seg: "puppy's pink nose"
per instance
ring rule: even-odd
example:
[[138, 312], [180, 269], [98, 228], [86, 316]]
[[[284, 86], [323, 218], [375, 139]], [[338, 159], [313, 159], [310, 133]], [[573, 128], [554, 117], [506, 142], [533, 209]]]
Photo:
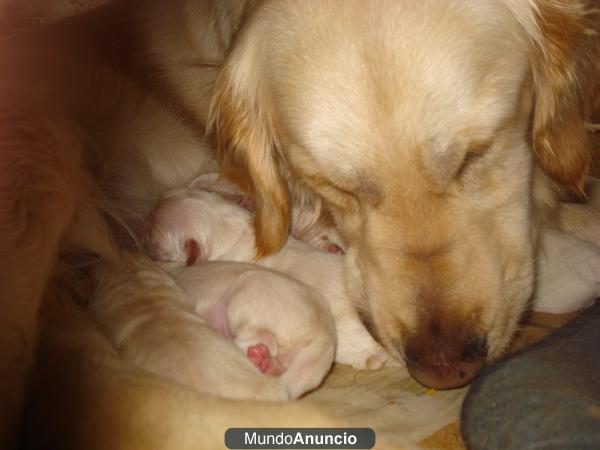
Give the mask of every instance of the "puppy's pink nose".
[[412, 377], [424, 386], [440, 390], [452, 389], [464, 386], [474, 379], [485, 366], [487, 351], [485, 340], [473, 338], [462, 339], [450, 338], [440, 340], [440, 336], [432, 338], [426, 338], [416, 335], [412, 335], [405, 341], [404, 352], [408, 370]]

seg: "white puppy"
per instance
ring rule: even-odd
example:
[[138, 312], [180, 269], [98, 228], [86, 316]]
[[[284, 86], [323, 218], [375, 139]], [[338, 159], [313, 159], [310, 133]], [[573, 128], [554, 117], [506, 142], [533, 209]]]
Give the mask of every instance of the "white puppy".
[[336, 338], [334, 321], [329, 308], [320, 294], [302, 283], [282, 274], [253, 264], [237, 262], [207, 262], [202, 264], [174, 269], [170, 273], [178, 284], [186, 291], [198, 314], [237, 346], [262, 373], [280, 376], [290, 398], [296, 398], [319, 385], [330, 369], [333, 362]]
[[596, 298], [600, 297], [600, 179], [587, 177], [585, 184], [587, 203], [562, 203], [558, 211], [560, 230], [547, 227], [540, 227], [539, 248], [537, 254], [537, 271], [535, 297], [531, 307], [536, 311], [552, 313], [567, 313], [590, 307]]
[[[152, 257], [158, 260], [190, 265], [200, 260], [253, 261], [255, 254], [255, 242], [252, 224], [252, 205], [248, 197], [234, 186], [223, 180], [217, 180], [215, 173], [200, 177], [187, 188], [171, 192], [158, 205], [153, 212], [148, 223], [146, 241], [148, 250]], [[387, 353], [372, 337], [361, 322], [346, 293], [344, 280], [343, 255], [329, 252], [321, 252], [290, 236], [281, 251], [258, 261], [260, 265], [282, 272], [314, 288], [324, 296], [332, 310], [336, 322], [337, 344], [335, 358], [337, 362], [361, 369], [378, 369], [388, 360]], [[319, 247], [339, 250], [338, 246], [327, 239], [331, 234], [325, 229], [320, 233], [313, 233], [310, 238], [311, 243]], [[295, 213], [298, 222], [309, 222], [301, 209]]]
[[[194, 289], [193, 299], [163, 270], [143, 256], [130, 255], [127, 268], [106, 265], [99, 272], [98, 292], [89, 310], [106, 335], [127, 359], [146, 370], [205, 392], [228, 398], [275, 400], [295, 398], [318, 385], [329, 370], [333, 359], [335, 334], [333, 322], [324, 302], [308, 288], [282, 275], [253, 265], [236, 263], [213, 263], [177, 271], [178, 281], [185, 287]], [[215, 327], [235, 337], [235, 342], [248, 356], [244, 354], [222, 335], [215, 331]], [[260, 307], [270, 302], [269, 312], [273, 322], [269, 321]], [[285, 327], [293, 329], [294, 340], [281, 339], [289, 333]], [[195, 283], [202, 283], [202, 289], [196, 289]], [[201, 317], [203, 313], [208, 319], [209, 324]]]
[[541, 246], [537, 259], [538, 271], [536, 282], [536, 292], [532, 307], [536, 311], [558, 314], [568, 313], [587, 308], [593, 304], [596, 298], [600, 297], [600, 249], [592, 244], [573, 236], [555, 230], [544, 228], [541, 232], [540, 240]]
[[98, 272], [98, 289], [89, 310], [104, 333], [127, 360], [151, 372], [192, 387], [200, 391], [230, 398], [247, 398], [281, 400], [287, 399], [288, 395], [279, 378], [262, 375], [238, 349], [210, 327], [195, 311], [186, 294], [164, 270], [142, 255], [131, 255], [125, 259], [128, 267], [104, 265]]

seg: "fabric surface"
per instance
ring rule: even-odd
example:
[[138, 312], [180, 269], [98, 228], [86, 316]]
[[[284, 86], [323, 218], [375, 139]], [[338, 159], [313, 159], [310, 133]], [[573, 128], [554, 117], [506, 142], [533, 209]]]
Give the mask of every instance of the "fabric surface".
[[462, 418], [462, 430], [468, 449], [499, 449], [600, 449], [600, 300], [595, 305], [570, 324], [559, 330], [534, 347], [511, 357], [502, 363], [492, 367], [480, 378], [474, 382], [465, 401]]
[[401, 444], [408, 442], [415, 444], [454, 421], [458, 418], [466, 388], [449, 391], [436, 391], [425, 388], [411, 378], [404, 368], [385, 368], [374, 371], [359, 371], [346, 366], [336, 365], [324, 385], [314, 392], [305, 397], [301, 401], [315, 402], [334, 414], [348, 419], [357, 427], [370, 427], [376, 430], [378, 437], [385, 437], [387, 442]]

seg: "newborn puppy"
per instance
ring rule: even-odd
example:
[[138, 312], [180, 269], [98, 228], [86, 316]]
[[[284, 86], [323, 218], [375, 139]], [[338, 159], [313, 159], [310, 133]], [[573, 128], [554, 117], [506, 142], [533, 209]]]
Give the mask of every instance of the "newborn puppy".
[[[224, 180], [216, 181], [214, 175], [201, 176], [186, 189], [171, 192], [160, 202], [151, 215], [147, 228], [146, 245], [152, 257], [161, 261], [169, 261], [190, 266], [199, 260], [253, 261], [255, 253], [255, 242], [252, 224], [252, 206], [249, 197]], [[388, 360], [387, 353], [372, 337], [361, 322], [346, 293], [344, 279], [343, 256], [335, 253], [321, 252], [290, 236], [281, 251], [258, 261], [260, 265], [286, 274], [316, 289], [327, 300], [335, 318], [337, 338], [335, 361], [361, 369], [378, 369]], [[311, 233], [311, 242], [319, 247], [340, 250], [337, 245], [327, 239], [326, 229]], [[297, 217], [301, 217], [303, 211], [297, 211]], [[203, 188], [208, 188], [216, 192], [209, 192]]]
[[[227, 180], [220, 178], [218, 173], [208, 173], [198, 177], [185, 189], [179, 189], [167, 192], [148, 220], [146, 241], [150, 242], [157, 231], [155, 221], [161, 222], [161, 226], [170, 231], [165, 233], [158, 239], [168, 241], [147, 247], [157, 260], [180, 261], [181, 254], [174, 258], [172, 254], [177, 248], [189, 256], [188, 266], [198, 259], [213, 260], [253, 261], [255, 257], [254, 231], [247, 226], [255, 211], [254, 203], [249, 195]], [[344, 253], [345, 245], [335, 227], [323, 222], [318, 206], [308, 205], [293, 205], [292, 214], [291, 235], [315, 248], [332, 253]], [[219, 200], [211, 202], [202, 212], [202, 220], [198, 221], [197, 209], [206, 197], [206, 192], [216, 193], [220, 195]], [[194, 239], [185, 242], [183, 247], [179, 246], [180, 232], [185, 233], [193, 227], [201, 241]], [[246, 214], [229, 204], [234, 203], [246, 210]], [[161, 254], [163, 247], [166, 252], [163, 259]], [[198, 254], [201, 250], [196, 244], [201, 244], [202, 255]], [[215, 250], [216, 254], [206, 254]]]
[[[90, 311], [104, 333], [125, 358], [134, 364], [160, 376], [192, 387], [200, 391], [228, 398], [241, 399], [286, 400], [291, 397], [290, 389], [286, 389], [284, 378], [264, 375], [236, 347], [208, 325], [195, 311], [192, 303], [186, 294], [165, 271], [144, 256], [131, 254], [124, 258], [124, 264], [115, 266], [106, 263], [97, 271], [98, 287]], [[294, 395], [298, 395], [299, 386], [294, 386]]]
[[335, 326], [328, 305], [317, 291], [285, 275], [253, 264], [237, 262], [207, 262], [202, 264], [176, 268], [170, 272], [176, 283], [186, 291], [197, 313], [229, 340], [233, 341], [261, 372], [279, 377], [286, 388], [290, 398], [296, 398], [319, 385], [330, 369], [333, 362], [335, 347]]

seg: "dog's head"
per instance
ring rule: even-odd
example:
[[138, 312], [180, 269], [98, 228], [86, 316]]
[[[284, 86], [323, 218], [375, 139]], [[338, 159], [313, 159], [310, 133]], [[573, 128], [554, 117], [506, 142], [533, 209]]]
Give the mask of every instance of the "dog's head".
[[407, 2], [350, 0], [343, 3], [326, 0], [315, 2], [266, 2], [251, 15], [238, 34], [218, 79], [212, 107], [209, 134], [217, 148], [222, 172], [252, 194], [256, 203], [255, 227], [259, 254], [274, 252], [283, 243], [289, 227], [290, 191], [321, 197], [347, 242], [347, 268], [349, 288], [366, 320], [386, 347], [407, 361], [411, 373], [425, 385], [440, 388], [458, 387], [470, 381], [487, 361], [496, 358], [506, 349], [533, 289], [534, 229], [531, 216], [532, 169], [535, 161], [557, 181], [575, 190], [579, 189], [590, 157], [584, 126], [581, 84], [587, 56], [582, 50], [588, 32], [584, 7], [579, 1], [501, 0], [484, 2], [458, 0]]

